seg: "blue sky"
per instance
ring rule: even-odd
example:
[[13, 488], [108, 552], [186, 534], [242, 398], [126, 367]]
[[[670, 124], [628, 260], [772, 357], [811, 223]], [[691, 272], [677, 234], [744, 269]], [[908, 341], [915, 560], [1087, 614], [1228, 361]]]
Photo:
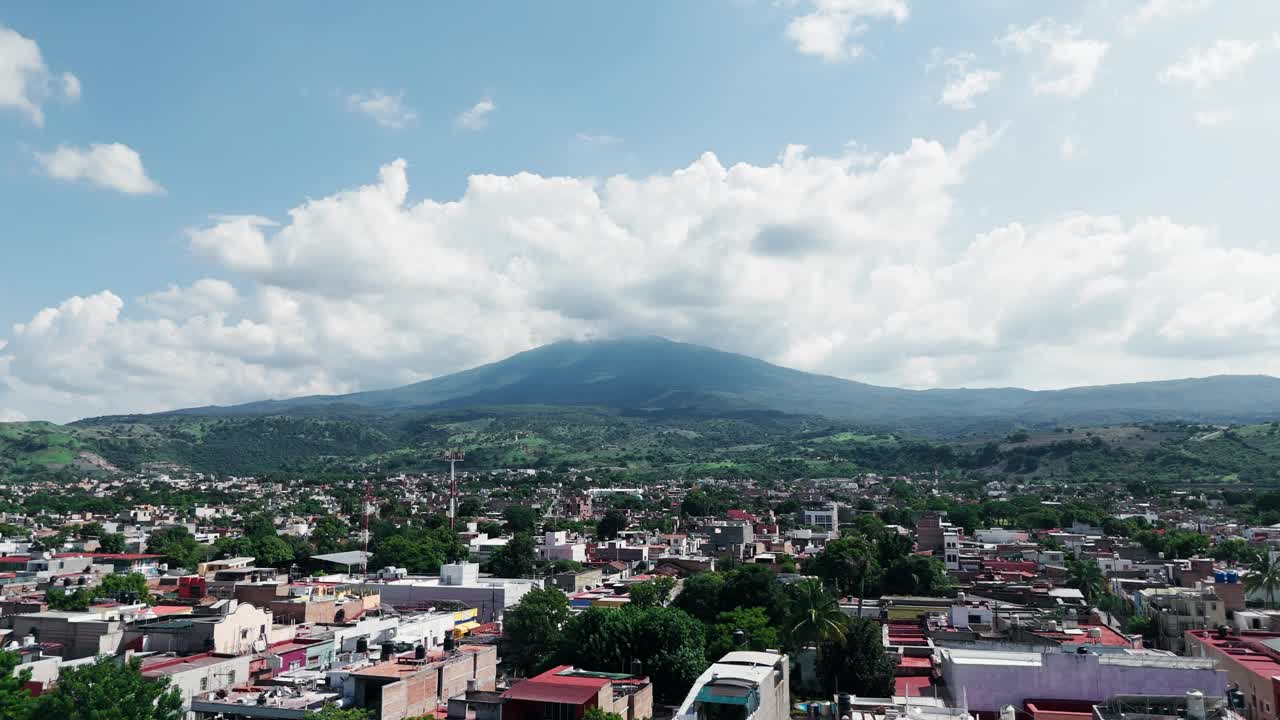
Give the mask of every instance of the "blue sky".
[[[1279, 372], [1280, 296], [1267, 273], [1280, 267], [1273, 202], [1280, 108], [1270, 87], [1280, 68], [1280, 6], [1268, 1], [923, 2], [919, 0], [675, 1], [643, 3], [385, 4], [356, 13], [336, 4], [288, 3], [156, 7], [15, 5], [0, 10], [0, 418], [71, 417], [384, 386], [461, 369], [561, 337], [650, 332], [753, 354], [797, 367], [886, 384], [1051, 386], [1229, 372]], [[761, 237], [803, 238], [777, 253]]]

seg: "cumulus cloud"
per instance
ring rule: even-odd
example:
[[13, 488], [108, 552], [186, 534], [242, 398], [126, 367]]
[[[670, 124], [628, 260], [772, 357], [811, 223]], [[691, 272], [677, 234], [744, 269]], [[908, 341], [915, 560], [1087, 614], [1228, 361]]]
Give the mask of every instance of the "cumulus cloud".
[[41, 170], [51, 178], [67, 181], [84, 181], [97, 186], [129, 194], [154, 194], [163, 192], [163, 188], [146, 174], [140, 154], [129, 146], [119, 143], [93, 144], [86, 148], [61, 145], [51, 153], [36, 153], [35, 157]]
[[409, 168], [400, 160], [383, 166], [376, 181], [283, 209], [281, 225], [257, 216], [225, 216], [189, 233], [192, 252], [208, 263], [209, 280], [161, 289], [129, 305], [110, 291], [69, 299], [14, 327], [0, 356], [0, 406], [56, 418], [386, 387], [455, 371], [562, 338], [654, 333], [740, 352], [802, 368], [870, 381], [915, 386], [1080, 383], [1238, 371], [1280, 371], [1280, 252], [1230, 246], [1210, 230], [1163, 218], [1131, 219], [1074, 215], [1037, 223], [1011, 223], [958, 242], [948, 230], [958, 185], [998, 137], [981, 126], [951, 143], [917, 139], [897, 152], [820, 155], [788, 146], [772, 164], [726, 164], [710, 152], [676, 171], [645, 177], [472, 176], [457, 199], [408, 202]]
[[1234, 40], [1223, 39], [1208, 47], [1197, 47], [1189, 49], [1175, 62], [1162, 70], [1157, 76], [1163, 84], [1182, 84], [1189, 85], [1197, 89], [1204, 89], [1219, 80], [1242, 70], [1255, 60], [1262, 48], [1261, 44]]
[[810, 0], [808, 12], [792, 19], [786, 29], [786, 35], [801, 53], [817, 56], [828, 62], [837, 62], [855, 59], [865, 54], [865, 46], [853, 40], [869, 30], [869, 21], [889, 19], [902, 23], [909, 17], [909, 8], [906, 0]]
[[458, 115], [456, 119], [456, 124], [460, 129], [475, 131], [483, 129], [487, 126], [489, 116], [497, 107], [495, 102], [490, 98], [486, 97]]
[[1079, 27], [1061, 24], [1051, 19], [1043, 19], [1029, 26], [1013, 26], [996, 42], [1001, 46], [1025, 55], [1035, 54], [1042, 57], [1044, 69], [1032, 76], [1033, 91], [1038, 95], [1048, 95], [1072, 98], [1082, 96], [1092, 85], [1109, 47], [1107, 42], [1083, 38]]
[[975, 108], [974, 99], [992, 90], [1000, 77], [1000, 72], [988, 69], [972, 68], [977, 57], [972, 53], [960, 53], [947, 57], [943, 55], [941, 49], [935, 48], [931, 68], [940, 67], [946, 70], [946, 84], [939, 99], [939, 104], [958, 110], [969, 110]]
[[[49, 98], [58, 94], [54, 89], [54, 76], [45, 62], [37, 42], [0, 23], [0, 110], [11, 109], [23, 114], [36, 126], [44, 125], [43, 103]], [[80, 81], [70, 72], [62, 74], [60, 92], [67, 101], [74, 101], [79, 98], [81, 90]]]
[[393, 129], [403, 129], [413, 124], [417, 118], [417, 113], [404, 104], [404, 92], [391, 93], [381, 90], [350, 94], [347, 98], [347, 105], [350, 110], [361, 113], [371, 118], [381, 126]]
[[1133, 33], [1137, 31], [1143, 26], [1156, 21], [1198, 14], [1208, 10], [1213, 4], [1215, 0], [1147, 0], [1132, 13], [1124, 18], [1122, 25], [1126, 32]]

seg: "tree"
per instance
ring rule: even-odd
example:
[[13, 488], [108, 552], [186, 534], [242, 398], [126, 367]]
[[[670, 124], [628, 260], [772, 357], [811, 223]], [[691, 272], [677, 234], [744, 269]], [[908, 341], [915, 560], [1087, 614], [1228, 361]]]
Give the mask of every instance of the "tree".
[[878, 581], [880, 567], [875, 548], [862, 537], [856, 535], [838, 539], [828, 542], [822, 551], [805, 565], [805, 571], [830, 583], [840, 595], [856, 595], [861, 598], [865, 593], [867, 587], [874, 588]]
[[720, 611], [722, 594], [725, 586], [725, 580], [723, 574], [712, 572], [704, 572], [693, 576], [685, 580], [681, 591], [672, 602], [672, 607], [679, 609], [700, 621], [709, 624], [713, 622]]
[[1092, 603], [1106, 593], [1106, 581], [1097, 563], [1093, 561], [1073, 561], [1069, 562], [1069, 574], [1067, 586], [1081, 591], [1086, 602]]
[[623, 716], [617, 713], [608, 712], [597, 706], [593, 705], [584, 712], [583, 720], [624, 720]]
[[621, 531], [626, 529], [628, 522], [626, 513], [621, 510], [615, 509], [609, 509], [597, 524], [596, 533], [598, 540], [608, 540], [616, 538]]
[[315, 524], [311, 531], [309, 538], [317, 554], [326, 554], [340, 551], [345, 546], [350, 534], [350, 527], [338, 517], [331, 515], [325, 515], [316, 520]]
[[489, 564], [489, 571], [498, 577], [509, 578], [520, 578], [531, 577], [535, 574], [536, 560], [536, 546], [532, 537], [527, 533], [518, 533], [503, 546], [494, 552]]
[[72, 592], [68, 592], [61, 588], [51, 588], [46, 591], [46, 602], [51, 610], [64, 611], [85, 611], [95, 599], [93, 592], [86, 588], [80, 588]]
[[785, 620], [787, 612], [787, 599], [776, 575], [767, 567], [757, 564], [749, 564], [726, 574], [724, 590], [720, 595], [720, 611], [729, 610], [741, 607], [759, 607], [764, 609], [772, 622], [776, 625], [781, 625]]
[[[706, 626], [706, 657], [709, 662], [715, 662], [733, 649], [740, 649], [760, 651], [779, 647], [780, 643], [778, 631], [770, 621], [763, 608], [754, 607], [737, 609], [720, 613], [715, 624]], [[744, 643], [741, 648], [736, 641], [737, 632], [742, 632]]]
[[532, 590], [524, 595], [516, 605], [504, 613], [503, 622], [502, 655], [520, 674], [532, 675], [549, 667], [554, 657], [562, 629], [572, 616], [565, 594], [554, 588]]
[[168, 563], [194, 572], [197, 565], [205, 560], [208, 550], [207, 546], [200, 544], [185, 527], [178, 526], [156, 530], [149, 535], [147, 548], [148, 552], [164, 556]]
[[663, 576], [650, 581], [632, 584], [629, 591], [630, 604], [639, 607], [655, 607], [665, 605], [670, 597], [675, 585], [674, 579]]
[[307, 714], [307, 720], [368, 720], [372, 717], [369, 709], [356, 707], [344, 709], [335, 704], [327, 704], [319, 711], [314, 711]]
[[98, 537], [99, 545], [99, 551], [103, 553], [121, 553], [125, 552], [126, 546], [124, 535], [119, 533], [104, 533]]
[[882, 584], [882, 591], [890, 594], [902, 594], [926, 596], [936, 596], [945, 591], [951, 584], [943, 563], [936, 558], [917, 555], [910, 555], [896, 559], [885, 572]]
[[637, 608], [626, 607], [619, 609], [590, 608], [572, 618], [565, 626], [558, 652], [558, 662], [610, 672], [642, 672], [652, 679], [657, 700], [667, 703], [679, 702], [706, 666], [704, 632], [700, 623], [682, 611], [665, 607]]
[[25, 683], [30, 679], [31, 673], [28, 668], [16, 673], [19, 658], [16, 653], [0, 650], [0, 718], [7, 720], [28, 720], [35, 705], [35, 699], [25, 687]]
[[64, 667], [53, 690], [39, 697], [32, 718], [37, 720], [179, 720], [184, 716], [183, 700], [177, 688], [171, 688], [168, 679], [144, 679], [141, 673], [141, 661], [136, 659], [122, 665], [113, 657], [104, 657], [91, 664], [74, 667]]
[[118, 598], [129, 597], [136, 598], [138, 602], [153, 604], [154, 599], [150, 592], [146, 577], [139, 573], [130, 573], [126, 574], [112, 574], [103, 577], [100, 585], [93, 589], [95, 597], [105, 597]]
[[1232, 562], [1237, 564], [1250, 562], [1257, 557], [1258, 553], [1245, 539], [1233, 538], [1213, 545], [1212, 556], [1215, 560]]
[[503, 510], [503, 517], [506, 523], [506, 527], [513, 533], [528, 533], [533, 531], [538, 519], [538, 515], [532, 508], [522, 505], [512, 505]]
[[446, 528], [405, 527], [397, 530], [392, 534], [380, 539], [373, 547], [370, 564], [374, 568], [393, 567], [402, 567], [412, 574], [424, 574], [437, 573], [443, 564], [460, 560], [466, 557], [468, 550], [455, 533]]
[[895, 661], [885, 653], [879, 623], [864, 618], [849, 618], [843, 637], [825, 642], [821, 651], [824, 661], [817, 665], [823, 690], [828, 694], [838, 692], [874, 697], [892, 697], [894, 690]]
[[1265, 593], [1267, 606], [1273, 606], [1275, 593], [1280, 587], [1280, 554], [1265, 553], [1267, 554], [1259, 554], [1250, 566], [1243, 583], [1247, 592], [1251, 594], [1259, 592]]
[[834, 641], [844, 637], [846, 617], [835, 598], [830, 595], [817, 579], [809, 579], [794, 584], [790, 587], [791, 599], [791, 610], [786, 627], [788, 646], [797, 650], [813, 645], [820, 648], [822, 643]]

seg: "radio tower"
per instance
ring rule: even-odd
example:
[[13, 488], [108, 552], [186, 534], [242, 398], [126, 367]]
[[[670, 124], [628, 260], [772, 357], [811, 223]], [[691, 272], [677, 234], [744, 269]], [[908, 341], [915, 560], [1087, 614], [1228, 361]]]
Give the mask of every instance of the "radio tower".
[[363, 581], [368, 582], [368, 555], [370, 537], [369, 526], [369, 520], [372, 509], [372, 500], [369, 477], [366, 472], [364, 479], [364, 490], [362, 498], [362, 529], [361, 533], [363, 544], [363, 553], [361, 562]]
[[464, 459], [464, 454], [462, 450], [447, 450], [443, 459], [449, 462], [450, 466], [450, 493], [449, 512], [450, 526], [451, 530], [456, 530], [457, 495], [456, 480], [456, 470], [455, 465]]

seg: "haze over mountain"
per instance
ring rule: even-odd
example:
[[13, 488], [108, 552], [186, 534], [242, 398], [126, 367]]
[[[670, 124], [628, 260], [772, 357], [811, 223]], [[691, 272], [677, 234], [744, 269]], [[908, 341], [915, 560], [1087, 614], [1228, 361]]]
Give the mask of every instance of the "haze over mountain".
[[1209, 422], [1248, 422], [1280, 418], [1280, 379], [1267, 376], [1221, 375], [1212, 377], [1035, 391], [1015, 388], [911, 390], [878, 386], [785, 368], [746, 356], [654, 337], [585, 341], [564, 341], [542, 346], [491, 364], [397, 388], [329, 396], [314, 396], [225, 407], [206, 407], [175, 411], [184, 414], [237, 416], [268, 414], [391, 414], [429, 409], [524, 405], [595, 406], [627, 410], [706, 413], [768, 411], [827, 416], [886, 426], [916, 426], [941, 421], [946, 424], [996, 420], [1036, 425], [1178, 420]]

